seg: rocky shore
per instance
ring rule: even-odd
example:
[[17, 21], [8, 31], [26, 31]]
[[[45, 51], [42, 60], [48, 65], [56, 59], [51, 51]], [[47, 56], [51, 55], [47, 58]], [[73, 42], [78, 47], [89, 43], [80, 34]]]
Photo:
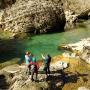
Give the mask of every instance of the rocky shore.
[[[8, 66], [4, 68], [1, 70], [0, 71], [0, 82], [3, 82], [1, 83], [0, 84], [0, 89], [18, 90], [43, 90], [41, 89], [46, 90], [61, 90], [59, 89], [66, 90], [82, 90], [82, 88], [86, 88], [84, 89], [89, 90], [89, 86], [88, 86], [90, 83], [90, 78], [89, 78], [90, 76], [88, 64], [86, 67], [86, 63], [83, 62], [77, 59], [78, 60], [71, 59], [67, 57], [59, 56], [55, 56], [57, 57], [53, 57], [53, 60], [50, 66], [51, 72], [51, 74], [47, 81], [46, 81], [44, 72], [43, 72], [42, 68], [44, 67], [42, 65], [40, 69], [39, 68], [38, 81], [36, 82], [32, 82], [30, 78], [30, 74], [29, 76], [26, 72], [26, 68], [24, 64], [20, 65], [15, 64], [13, 65]], [[63, 64], [64, 65], [66, 69], [63, 69], [63, 73], [65, 76], [64, 78], [59, 70], [63, 68]], [[67, 65], [69, 62], [69, 67], [67, 67]], [[65, 83], [63, 85], [63, 79]], [[41, 61], [40, 64], [42, 64], [43, 65]]]
[[[65, 49], [71, 51], [71, 53], [67, 53], [65, 52], [61, 55], [56, 56], [52, 58], [52, 62], [50, 66], [51, 73], [47, 80], [46, 81], [45, 75], [43, 71], [44, 65], [43, 67], [43, 62], [41, 61], [38, 62], [40, 66], [38, 76], [38, 80], [36, 82], [32, 82], [28, 73], [26, 73], [27, 71], [25, 64], [20, 65], [16, 64], [12, 65], [6, 67], [1, 70], [0, 71], [0, 82], [3, 82], [1, 83], [0, 84], [0, 89], [18, 90], [49, 90], [61, 90], [59, 89], [66, 90], [82, 90], [83, 87], [85, 90], [89, 90], [90, 80], [90, 49], [90, 38], [85, 38], [78, 42], [73, 44], [69, 44], [61, 46], [59, 46], [59, 49]], [[62, 74], [61, 71], [61, 70], [63, 70]], [[86, 61], [87, 63], [85, 63]], [[89, 64], [87, 64], [88, 62]]]
[[[87, 39], [82, 39], [82, 40], [78, 42], [73, 44], [62, 45], [58, 48], [61, 49], [65, 49], [72, 52], [72, 58], [73, 57], [77, 57], [78, 56], [85, 61], [90, 64], [90, 38], [85, 38]], [[70, 57], [71, 55], [68, 54], [68, 57]]]
[[[26, 73], [27, 70], [25, 65], [20, 65], [20, 66], [16, 64], [17, 65], [6, 66], [8, 67], [3, 68], [0, 72], [0, 77], [3, 75], [5, 75], [5, 78], [8, 80], [6, 81], [9, 85], [10, 83], [9, 90], [27, 90], [25, 89], [29, 90], [33, 90], [31, 89], [36, 90], [42, 90], [43, 87], [43, 90], [46, 90], [50, 88], [49, 86], [50, 86], [48, 82], [46, 82], [45, 77], [45, 73], [44, 75], [43, 68], [44, 68], [42, 63], [42, 66], [40, 66], [39, 71], [38, 77], [38, 81], [36, 82], [32, 82], [30, 78], [30, 74], [29, 76], [28, 73]], [[51, 64], [50, 68], [51, 70], [51, 72], [55, 72], [59, 70], [64, 69], [68, 67], [68, 63], [66, 62], [58, 61], [56, 62]], [[5, 89], [5, 83], [4, 82], [1, 84], [0, 85], [3, 89], [4, 87]], [[60, 75], [60, 73], [54, 74], [56, 73], [52, 74], [51, 73], [51, 77], [52, 75], [56, 76]]]

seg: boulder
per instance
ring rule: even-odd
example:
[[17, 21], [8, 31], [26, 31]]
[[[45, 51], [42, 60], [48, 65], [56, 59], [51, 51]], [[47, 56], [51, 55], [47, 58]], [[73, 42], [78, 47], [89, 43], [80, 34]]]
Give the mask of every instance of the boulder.
[[69, 10], [67, 11], [65, 11], [66, 22], [65, 29], [69, 29], [67, 30], [75, 28], [78, 18], [78, 15]]
[[44, 33], [52, 31], [52, 32], [59, 31], [60, 31], [60, 32], [64, 30], [65, 21], [65, 17], [63, 9], [61, 5], [53, 1], [41, 0], [16, 0], [16, 2], [9, 8], [5, 8], [7, 9], [3, 10], [3, 19], [0, 23], [0, 24], [3, 28], [4, 31], [9, 31], [14, 33], [19, 32], [28, 32], [36, 34], [39, 33]]

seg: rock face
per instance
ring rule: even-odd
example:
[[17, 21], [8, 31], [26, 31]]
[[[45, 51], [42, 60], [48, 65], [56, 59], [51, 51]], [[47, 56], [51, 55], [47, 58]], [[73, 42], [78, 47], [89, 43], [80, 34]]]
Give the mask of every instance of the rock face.
[[0, 28], [5, 31], [18, 32], [27, 32], [36, 33], [34, 34], [39, 33], [44, 33], [50, 31], [63, 31], [64, 29], [65, 21], [65, 17], [64, 12], [60, 4], [59, 2], [59, 4], [52, 1], [36, 0], [16, 0], [16, 2], [9, 8], [7, 8], [1, 11], [0, 14], [1, 12], [0, 18], [1, 16], [0, 21]]
[[[74, 27], [76, 24], [78, 18], [83, 18], [87, 19], [90, 18], [90, 14], [89, 16], [90, 10], [90, 4], [89, 6], [90, 0], [58, 0], [1, 0], [0, 3], [0, 7], [2, 10], [0, 12], [0, 29], [5, 30], [3, 31], [19, 32], [23, 32], [38, 33], [45, 33], [51, 31], [55, 31], [53, 32], [60, 31], [64, 31], [64, 25], [66, 29], [69, 29], [74, 28]], [[65, 25], [66, 22], [66, 27]]]
[[[66, 12], [67, 10], [70, 10], [73, 11], [74, 13], [76, 13], [76, 14], [80, 14], [85, 12], [87, 12], [87, 13], [90, 12], [90, 5], [89, 5], [90, 4], [90, 0], [87, 0], [87, 1], [86, 0], [62, 0], [63, 3], [63, 5]], [[87, 11], [89, 11], [87, 12]]]
[[83, 52], [80, 57], [82, 58], [80, 59], [86, 60], [86, 62], [90, 64], [90, 46], [88, 47], [84, 47]]
[[15, 3], [16, 0], [0, 0], [0, 9], [3, 9], [10, 6]]
[[69, 29], [67, 30], [72, 29], [76, 26], [76, 24], [78, 19], [78, 15], [69, 10], [67, 11], [65, 11], [66, 22], [65, 29]]
[[77, 55], [75, 56], [79, 55], [81, 59], [85, 60], [86, 62], [90, 64], [90, 38], [86, 38], [88, 39], [83, 39], [80, 41], [76, 43], [72, 44], [64, 45], [58, 48], [61, 49], [61, 48], [64, 49], [74, 52], [75, 53], [77, 53], [73, 56]]
[[90, 11], [90, 4], [89, 6], [90, 0], [85, 1], [87, 0], [62, 0], [63, 6], [65, 12], [66, 20], [66, 24], [65, 29], [70, 29], [74, 28], [78, 19], [89, 19], [90, 17], [89, 15]]

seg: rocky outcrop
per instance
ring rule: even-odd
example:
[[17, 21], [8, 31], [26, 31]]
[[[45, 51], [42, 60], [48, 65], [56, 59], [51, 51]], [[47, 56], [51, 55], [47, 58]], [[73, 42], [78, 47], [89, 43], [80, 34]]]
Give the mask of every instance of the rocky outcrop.
[[78, 19], [89, 19], [90, 17], [89, 15], [90, 11], [90, 4], [89, 6], [90, 0], [85, 1], [87, 0], [62, 0], [63, 6], [65, 12], [66, 20], [66, 24], [65, 28], [66, 30], [69, 29], [73, 29], [76, 25]]
[[[82, 40], [78, 42], [73, 44], [63, 45], [60, 46], [59, 49], [65, 49], [70, 51], [76, 54], [73, 56], [75, 57], [78, 56], [85, 61], [90, 64], [90, 38], [86, 38], [88, 39], [82, 39]], [[77, 56], [75, 56], [75, 55], [76, 55]]]
[[78, 19], [78, 15], [69, 10], [67, 11], [65, 11], [66, 22], [65, 27], [66, 30], [73, 29], [76, 25]]
[[85, 1], [87, 0], [62, 0], [64, 9], [65, 11], [69, 10], [75, 13], [80, 15], [82, 12], [83, 14], [83, 15], [87, 16], [86, 15], [84, 14], [86, 12], [87, 14], [88, 16], [88, 14], [90, 11], [90, 4], [89, 6], [90, 0]]
[[[24, 65], [18, 66], [20, 65], [15, 64], [13, 65], [11, 65], [6, 67], [1, 70], [0, 71], [2, 71], [0, 74], [0, 81], [3, 79], [3, 80], [6, 79], [6, 81], [2, 83], [0, 83], [1, 88], [0, 89], [5, 88], [3, 89], [7, 89], [9, 88], [9, 90], [43, 90], [41, 89], [45, 90], [48, 90], [50, 88], [48, 82], [45, 81], [45, 74], [43, 72], [43, 67], [44, 69], [43, 65], [40, 66], [39, 71], [38, 78], [38, 82], [32, 82], [31, 79], [31, 75], [28, 74], [26, 66]], [[60, 69], [64, 69], [68, 67], [68, 64], [64, 62], [58, 61], [56, 63], [52, 63], [50, 67], [50, 70], [53, 72], [59, 71]], [[53, 78], [54, 77], [53, 75], [57, 76], [61, 74], [59, 72], [56, 74], [52, 74]], [[57, 85], [57, 87], [59, 83], [60, 84], [59, 82]], [[2, 77], [3, 74], [3, 78]], [[8, 87], [6, 87], [7, 85]]]
[[10, 65], [12, 66], [8, 66], [1, 70], [0, 71], [0, 81], [3, 81], [3, 83], [0, 83], [0, 89], [4, 89], [15, 90], [43, 90], [41, 89], [46, 90], [48, 89], [48, 83], [44, 81], [42, 82], [37, 83], [39, 82], [32, 82], [28, 74], [26, 73], [27, 69], [24, 65], [24, 67], [20, 67], [19, 65]]
[[0, 0], [0, 9], [3, 9], [10, 6], [15, 3], [16, 0]]
[[64, 29], [65, 21], [65, 17], [64, 12], [60, 4], [59, 2], [59, 4], [52, 1], [36, 0], [16, 0], [15, 4], [14, 4], [9, 8], [7, 8], [1, 11], [2, 12], [0, 16], [1, 17], [0, 21], [0, 25], [1, 29], [3, 29], [5, 31], [10, 31], [15, 33], [16, 32], [27, 32], [36, 33], [34, 34], [39, 33], [45, 33], [51, 31], [63, 31]]
[[[89, 16], [90, 10], [90, 4], [89, 6], [90, 0], [85, 1], [85, 0], [67, 0], [1, 0], [0, 2], [0, 6], [1, 8], [5, 8], [0, 11], [0, 29], [4, 30], [5, 31], [10, 31], [15, 33], [16, 32], [23, 32], [38, 33], [45, 33], [50, 31], [54, 32], [59, 31], [64, 31], [64, 25], [66, 30], [67, 29], [70, 29], [75, 27], [77, 20], [77, 19], [82, 18], [86, 19], [90, 18], [90, 14]], [[66, 27], [65, 25], [65, 21], [66, 23]]]
[[88, 63], [90, 64], [90, 46], [86, 46], [88, 47], [84, 47], [83, 50], [82, 54], [81, 54], [80, 58], [84, 60]]

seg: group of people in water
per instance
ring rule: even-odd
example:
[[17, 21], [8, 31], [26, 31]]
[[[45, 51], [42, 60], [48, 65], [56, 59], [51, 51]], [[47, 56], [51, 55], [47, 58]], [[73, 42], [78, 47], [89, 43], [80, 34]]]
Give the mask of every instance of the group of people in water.
[[[34, 81], [33, 75], [34, 76], [35, 74], [35, 82], [37, 80], [38, 72], [38, 71], [40, 67], [37, 61], [35, 56], [30, 52], [27, 51], [25, 54], [25, 61], [28, 73], [31, 74], [31, 80]], [[41, 54], [42, 57], [44, 61], [44, 66], [43, 70], [45, 73], [46, 78], [45, 76], [46, 79], [50, 74], [50, 68], [51, 56], [49, 54], [45, 55]]]

